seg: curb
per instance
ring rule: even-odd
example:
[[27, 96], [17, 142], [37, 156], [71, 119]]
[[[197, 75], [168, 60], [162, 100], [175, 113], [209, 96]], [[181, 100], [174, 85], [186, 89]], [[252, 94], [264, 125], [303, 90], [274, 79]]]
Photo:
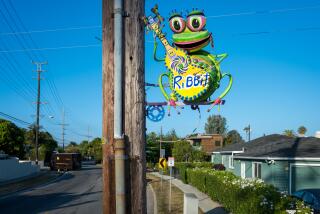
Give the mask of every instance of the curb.
[[158, 212], [157, 207], [157, 199], [156, 194], [151, 184], [147, 184], [151, 191], [153, 195], [154, 201], [153, 205], [154, 203], [154, 214], [157, 214], [158, 213], [157, 210]]

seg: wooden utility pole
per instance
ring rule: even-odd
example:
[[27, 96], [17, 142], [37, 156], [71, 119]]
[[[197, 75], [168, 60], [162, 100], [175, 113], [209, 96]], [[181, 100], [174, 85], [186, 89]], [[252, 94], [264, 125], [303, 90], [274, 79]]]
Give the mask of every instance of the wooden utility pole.
[[115, 213], [115, 179], [114, 144], [114, 140], [113, 136], [114, 132], [114, 74], [114, 65], [113, 61], [114, 55], [114, 24], [112, 16], [113, 10], [114, 0], [103, 0], [102, 5], [102, 14], [103, 18], [102, 22], [103, 26], [102, 31], [103, 39], [102, 59], [103, 85], [102, 83], [103, 91], [103, 119], [102, 123], [103, 131], [102, 130], [103, 138], [103, 146], [102, 144], [103, 152], [103, 214], [111, 214]]
[[[124, 57], [123, 100], [123, 110], [124, 116], [123, 127], [126, 146], [126, 190], [126, 213], [146, 213], [146, 177], [145, 142], [145, 134], [146, 126], [145, 119], [144, 58], [144, 25], [140, 18], [144, 15], [144, 0], [124, 0], [124, 8], [123, 15], [125, 16], [124, 21]], [[115, 214], [115, 194], [114, 135], [114, 37], [114, 33], [113, 10], [114, 0], [103, 0], [103, 60], [102, 64], [103, 74], [103, 214]]]
[[130, 184], [128, 187], [128, 194], [130, 198], [127, 201], [132, 204], [128, 204], [129, 209], [126, 213], [146, 213], [146, 168], [145, 145], [145, 133], [146, 129], [145, 116], [145, 64], [144, 60], [145, 50], [144, 42], [145, 35], [144, 24], [141, 18], [144, 14], [144, 0], [125, 0], [124, 8], [129, 17], [126, 18], [124, 22], [125, 28], [124, 38], [125, 56], [124, 55], [125, 63], [124, 69], [125, 73], [124, 82], [125, 80], [124, 95], [124, 115], [125, 119], [124, 124], [124, 128], [130, 163], [129, 166], [130, 168], [128, 173]]
[[36, 131], [35, 140], [36, 154], [36, 158], [35, 162], [38, 166], [39, 153], [38, 149], [39, 145], [39, 139], [40, 121], [40, 104], [43, 104], [40, 102], [41, 94], [41, 74], [43, 71], [41, 66], [47, 64], [47, 62], [31, 62], [37, 66], [37, 71], [36, 69], [37, 75], [37, 97], [36, 106], [37, 104], [36, 113]]

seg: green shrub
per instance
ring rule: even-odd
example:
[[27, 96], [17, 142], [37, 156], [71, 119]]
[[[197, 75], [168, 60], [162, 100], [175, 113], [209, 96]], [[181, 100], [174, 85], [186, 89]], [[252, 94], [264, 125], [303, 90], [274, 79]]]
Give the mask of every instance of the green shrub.
[[174, 167], [176, 171], [177, 171], [179, 175], [181, 180], [185, 183], [187, 183], [187, 177], [186, 170], [189, 168], [206, 168], [211, 169], [213, 165], [212, 163], [208, 162], [196, 162], [192, 163], [188, 162], [176, 162]]
[[295, 209], [300, 213], [311, 213], [311, 209], [303, 204], [304, 203], [288, 196], [282, 195], [278, 192], [274, 186], [269, 185], [258, 179], [243, 179], [228, 171], [221, 171], [211, 170], [212, 166], [206, 163], [202, 164], [198, 163], [176, 163], [176, 167], [179, 171], [181, 179], [184, 183], [188, 183], [210, 196], [210, 198], [223, 204], [226, 209], [235, 214], [270, 214], [272, 213], [285, 214], [287, 209]]

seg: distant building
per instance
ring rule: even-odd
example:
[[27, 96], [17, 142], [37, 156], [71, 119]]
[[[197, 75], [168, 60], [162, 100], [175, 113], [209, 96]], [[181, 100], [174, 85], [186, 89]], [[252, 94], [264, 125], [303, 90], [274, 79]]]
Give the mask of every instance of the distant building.
[[199, 135], [188, 138], [187, 139], [193, 147], [197, 149], [205, 152], [209, 155], [211, 155], [215, 150], [223, 147], [223, 136], [218, 134], [210, 134], [200, 135], [199, 133]]
[[317, 131], [315, 134], [315, 136], [316, 138], [320, 138], [320, 131]]
[[320, 188], [320, 138], [308, 137], [297, 138], [280, 135], [270, 135], [253, 140], [249, 143], [241, 143], [231, 144], [219, 149], [212, 153], [212, 162], [225, 165], [227, 171], [230, 171], [243, 178], [257, 178], [261, 179], [265, 182], [273, 185], [278, 188], [278, 190], [290, 193], [301, 189], [310, 188]]

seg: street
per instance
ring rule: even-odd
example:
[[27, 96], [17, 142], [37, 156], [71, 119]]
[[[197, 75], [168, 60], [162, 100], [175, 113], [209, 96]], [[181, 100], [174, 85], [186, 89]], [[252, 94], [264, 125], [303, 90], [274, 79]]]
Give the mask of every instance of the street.
[[77, 171], [68, 172], [56, 181], [52, 183], [35, 188], [11, 195], [11, 196], [4, 198], [0, 198], [0, 213], [5, 214], [17, 214], [24, 213], [22, 214], [33, 213], [31, 214], [40, 213], [66, 213], [70, 214], [71, 213], [84, 214], [89, 213], [91, 214], [102, 213], [102, 173], [100, 167], [92, 166], [83, 166], [81, 170]]

